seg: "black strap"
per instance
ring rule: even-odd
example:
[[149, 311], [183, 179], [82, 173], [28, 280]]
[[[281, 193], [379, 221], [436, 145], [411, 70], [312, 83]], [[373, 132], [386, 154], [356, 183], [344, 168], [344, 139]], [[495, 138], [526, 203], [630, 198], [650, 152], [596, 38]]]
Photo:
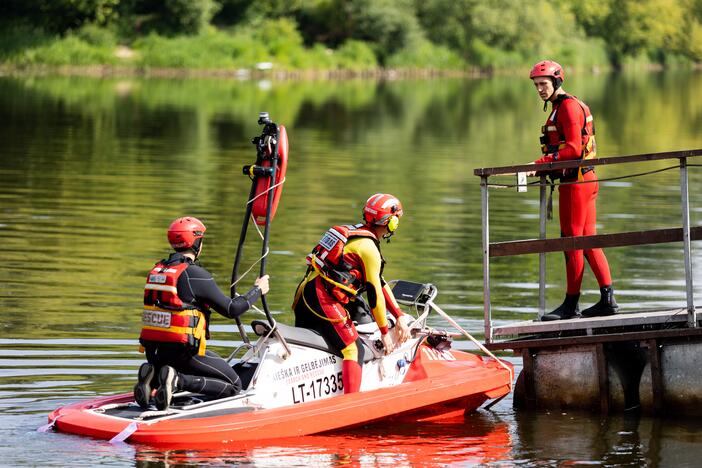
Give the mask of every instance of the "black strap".
[[546, 214], [547, 220], [552, 220], [553, 218], [553, 194], [555, 187], [554, 180], [553, 178], [549, 178], [550, 182], [550, 187], [549, 198], [548, 198]]

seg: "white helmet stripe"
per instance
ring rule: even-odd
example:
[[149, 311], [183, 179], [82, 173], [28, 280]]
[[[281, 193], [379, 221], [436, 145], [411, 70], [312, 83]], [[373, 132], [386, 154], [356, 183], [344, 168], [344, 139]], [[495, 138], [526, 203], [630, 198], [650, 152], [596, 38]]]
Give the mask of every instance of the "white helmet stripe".
[[390, 206], [397, 205], [399, 204], [399, 200], [395, 198], [390, 198], [383, 203], [382, 208], [387, 208]]
[[367, 204], [371, 204], [375, 203], [378, 199], [384, 195], [385, 194], [379, 193], [372, 196], [371, 197], [367, 202]]

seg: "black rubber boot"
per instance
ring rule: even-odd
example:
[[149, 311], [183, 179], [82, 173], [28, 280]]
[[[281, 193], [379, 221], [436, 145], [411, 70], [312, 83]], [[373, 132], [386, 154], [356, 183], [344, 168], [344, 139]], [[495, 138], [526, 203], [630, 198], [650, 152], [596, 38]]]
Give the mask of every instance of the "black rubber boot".
[[149, 363], [143, 363], [140, 367], [138, 373], [138, 382], [135, 386], [133, 392], [136, 403], [143, 409], [147, 409], [151, 398], [152, 388], [152, 380], [154, 379], [155, 369], [153, 365]]
[[600, 288], [601, 296], [600, 300], [594, 305], [584, 310], [581, 315], [584, 317], [609, 316], [617, 313], [618, 307], [613, 295], [613, 290], [611, 286], [605, 286]]
[[178, 390], [178, 374], [174, 368], [169, 366], [163, 366], [160, 370], [158, 374], [160, 385], [154, 399], [158, 410], [166, 410], [170, 406], [173, 396]]
[[563, 303], [557, 308], [548, 314], [541, 317], [541, 321], [551, 321], [574, 318], [579, 312], [578, 303], [580, 293], [576, 294], [567, 294]]

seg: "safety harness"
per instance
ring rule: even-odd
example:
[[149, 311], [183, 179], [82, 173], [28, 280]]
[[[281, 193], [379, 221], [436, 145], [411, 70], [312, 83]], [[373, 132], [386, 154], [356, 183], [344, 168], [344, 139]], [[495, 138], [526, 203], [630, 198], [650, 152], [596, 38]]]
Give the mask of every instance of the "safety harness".
[[[541, 148], [543, 154], [556, 154], [566, 146], [565, 136], [559, 132], [556, 124], [559, 110], [562, 102], [568, 99], [574, 99], [579, 105], [583, 111], [585, 117], [583, 126], [581, 130], [581, 153], [579, 159], [592, 159], [596, 157], [595, 127], [593, 117], [588, 106], [576, 97], [566, 94], [559, 96], [556, 102], [557, 103], [542, 129], [542, 134], [540, 138]], [[582, 175], [595, 169], [591, 166], [574, 169], [564, 170], [561, 174], [557, 175], [549, 174], [554, 179], [583, 180]]]
[[192, 304], [185, 303], [179, 298], [177, 290], [178, 277], [190, 266], [184, 258], [174, 261], [160, 260], [148, 274], [144, 293], [144, 307], [142, 317], [142, 328], [140, 336], [140, 352], [144, 351], [143, 347], [146, 342], [156, 342], [179, 343], [196, 351], [198, 355], [204, 355], [206, 347], [206, 337], [207, 319], [205, 314]]

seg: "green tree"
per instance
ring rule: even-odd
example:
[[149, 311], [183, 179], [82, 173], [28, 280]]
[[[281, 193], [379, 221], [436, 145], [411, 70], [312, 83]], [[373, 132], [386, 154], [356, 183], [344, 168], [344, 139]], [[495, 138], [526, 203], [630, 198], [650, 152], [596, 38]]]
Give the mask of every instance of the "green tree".
[[204, 29], [208, 24], [220, 6], [218, 2], [214, 0], [164, 0], [163, 3], [164, 12], [163, 17], [163, 22], [175, 32], [189, 34], [196, 34]]
[[280, 1], [287, 6], [287, 13], [295, 17], [307, 45], [320, 42], [329, 47], [336, 48], [349, 40], [357, 40], [371, 44], [376, 55], [382, 62], [395, 52], [404, 48], [414, 40], [422, 37], [422, 32], [415, 14], [413, 0], [312, 0], [304, 2], [298, 6], [295, 2]]
[[275, 19], [283, 17], [297, 17], [302, 9], [314, 9], [319, 0], [218, 0], [222, 7], [215, 16], [213, 22], [219, 25], [228, 26], [265, 19]]
[[122, 19], [121, 28], [129, 35], [135, 34], [139, 35], [154, 32], [171, 35], [185, 34], [190, 35], [199, 33], [208, 25], [220, 7], [219, 1], [215, 0], [121, 0], [119, 6], [120, 15]]
[[429, 40], [436, 43], [445, 45], [465, 55], [469, 49], [474, 34], [472, 26], [472, 13], [479, 1], [475, 0], [414, 0], [418, 19]]
[[690, 58], [698, 62], [702, 62], [702, 0], [691, 0], [688, 6], [690, 14], [687, 17], [686, 35], [688, 38], [686, 51]]
[[49, 31], [62, 33], [70, 29], [78, 28], [87, 23], [96, 23], [104, 26], [116, 18], [120, 0], [37, 0], [30, 2], [23, 0], [3, 0], [0, 4], [0, 17], [6, 20], [20, 21], [44, 28]]
[[602, 37], [606, 42], [612, 62], [616, 65], [620, 64], [626, 56], [637, 56], [642, 53], [686, 53], [688, 48], [684, 25], [688, 24], [692, 29], [693, 25], [685, 20], [692, 6], [700, 0], [693, 0], [690, 4], [676, 0], [570, 0], [570, 4], [576, 16], [578, 22], [582, 24], [588, 34]]
[[484, 67], [496, 67], [517, 66], [529, 61], [540, 55], [552, 55], [561, 53], [561, 49], [572, 41], [577, 41], [585, 37], [569, 7], [544, 0], [494, 0], [490, 2], [483, 2], [476, 0], [416, 0], [418, 15], [429, 39], [457, 51], [471, 63]]

